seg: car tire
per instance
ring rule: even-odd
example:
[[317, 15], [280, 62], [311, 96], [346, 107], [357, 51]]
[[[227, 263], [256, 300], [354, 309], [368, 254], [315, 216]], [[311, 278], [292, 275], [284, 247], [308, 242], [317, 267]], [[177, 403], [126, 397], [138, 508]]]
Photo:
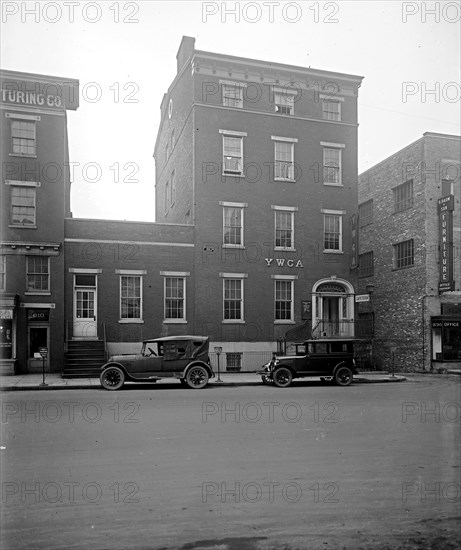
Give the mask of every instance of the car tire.
[[189, 388], [196, 389], [202, 389], [208, 384], [209, 376], [207, 370], [203, 366], [197, 365], [190, 368], [187, 372], [185, 379], [187, 384]]
[[272, 378], [268, 375], [261, 375], [261, 379], [263, 383], [263, 384], [267, 385], [271, 385], [273, 382]]
[[125, 375], [122, 369], [116, 366], [112, 366], [107, 368], [101, 373], [100, 378], [100, 382], [103, 388], [110, 391], [115, 391], [121, 388], [125, 381]]
[[273, 381], [276, 386], [282, 388], [287, 387], [291, 384], [293, 377], [292, 373], [289, 368], [283, 367], [279, 367], [274, 370], [273, 375]]
[[337, 385], [343, 386], [347, 386], [351, 384], [353, 380], [353, 374], [350, 368], [345, 366], [341, 366], [335, 371], [334, 380]]

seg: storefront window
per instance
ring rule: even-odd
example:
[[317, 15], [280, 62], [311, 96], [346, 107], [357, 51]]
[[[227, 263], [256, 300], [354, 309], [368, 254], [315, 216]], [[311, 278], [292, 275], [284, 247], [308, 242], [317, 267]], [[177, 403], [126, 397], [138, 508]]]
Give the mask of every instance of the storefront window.
[[0, 359], [12, 359], [12, 320], [6, 319], [0, 319]]
[[435, 361], [461, 361], [461, 320], [442, 318], [432, 318], [432, 359]]

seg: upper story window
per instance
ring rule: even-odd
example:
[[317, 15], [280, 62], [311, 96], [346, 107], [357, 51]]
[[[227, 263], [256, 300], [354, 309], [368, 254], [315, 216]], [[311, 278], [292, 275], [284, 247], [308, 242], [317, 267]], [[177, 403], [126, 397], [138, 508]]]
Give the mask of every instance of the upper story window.
[[271, 136], [271, 138], [274, 142], [274, 180], [285, 180], [294, 181], [294, 145], [298, 140], [295, 138], [287, 138], [276, 136]]
[[413, 180], [411, 179], [393, 189], [394, 197], [394, 213], [400, 212], [407, 209], [412, 207], [414, 202], [413, 185]]
[[359, 205], [359, 227], [363, 227], [372, 223], [373, 223], [373, 199], [371, 199]]
[[412, 239], [393, 245], [393, 255], [394, 269], [399, 269], [407, 267], [410, 267], [414, 265], [414, 243], [413, 239]]
[[244, 311], [243, 302], [244, 290], [243, 292], [245, 274], [221, 274], [224, 278], [223, 283], [223, 317], [224, 321], [244, 321]]
[[223, 106], [228, 107], [239, 108], [243, 108], [243, 90], [246, 85], [245, 83], [241, 83], [229, 81], [220, 81], [222, 88], [222, 102]]
[[164, 276], [164, 320], [168, 322], [186, 322], [186, 276], [190, 275], [188, 273], [161, 272]]
[[339, 101], [323, 99], [322, 104], [323, 115], [323, 119], [328, 120], [337, 121], [341, 121], [341, 102]]
[[324, 252], [342, 252], [343, 248], [342, 237], [342, 218], [345, 212], [344, 211], [322, 210], [324, 217]]
[[332, 144], [325, 142], [320, 142], [323, 147], [323, 180], [325, 185], [333, 185], [342, 186], [342, 148], [344, 148], [344, 144]]
[[49, 292], [50, 288], [50, 282], [49, 257], [43, 256], [27, 256], [26, 268], [27, 288], [27, 292]]
[[142, 320], [142, 277], [139, 275], [130, 274], [132, 275], [120, 275], [120, 319]]
[[284, 322], [294, 321], [294, 279], [275, 279], [275, 321]]
[[12, 148], [12, 153], [16, 155], [25, 156], [36, 156], [36, 125], [35, 121], [26, 121], [13, 119], [11, 122]]
[[273, 204], [272, 208], [275, 212], [275, 249], [294, 250], [294, 213], [299, 208], [295, 207], [274, 206]]
[[243, 137], [247, 135], [246, 132], [237, 132], [220, 130], [220, 133], [223, 134], [223, 175], [230, 175], [239, 176], [243, 175]]
[[223, 212], [223, 245], [243, 246], [243, 208], [237, 207], [224, 207]]
[[23, 227], [34, 228], [36, 227], [36, 188], [40, 186], [40, 182], [26, 181], [6, 180], [5, 183], [11, 186], [10, 192], [11, 202], [11, 225]]
[[359, 277], [366, 277], [374, 275], [374, 267], [373, 250], [359, 255]]
[[275, 112], [279, 114], [288, 115], [294, 115], [294, 104], [297, 91], [289, 89], [281, 88], [274, 88], [274, 98]]

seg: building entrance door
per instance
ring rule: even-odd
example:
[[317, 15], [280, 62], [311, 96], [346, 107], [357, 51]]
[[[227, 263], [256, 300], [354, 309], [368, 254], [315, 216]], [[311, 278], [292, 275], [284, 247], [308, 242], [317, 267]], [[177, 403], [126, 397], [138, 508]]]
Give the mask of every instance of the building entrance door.
[[89, 274], [75, 274], [73, 314], [73, 338], [80, 339], [97, 339], [97, 299], [96, 276]]
[[28, 367], [27, 369], [29, 373], [37, 372], [41, 372], [43, 368], [43, 359], [40, 353], [40, 348], [46, 348], [48, 352], [44, 363], [45, 371], [48, 372], [50, 363], [49, 342], [49, 324], [30, 324], [28, 327]]

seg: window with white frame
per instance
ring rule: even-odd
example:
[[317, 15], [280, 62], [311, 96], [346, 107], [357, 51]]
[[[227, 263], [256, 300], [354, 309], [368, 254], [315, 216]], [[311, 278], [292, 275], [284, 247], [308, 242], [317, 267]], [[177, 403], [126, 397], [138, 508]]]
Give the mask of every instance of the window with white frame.
[[244, 213], [243, 206], [237, 205], [228, 205], [223, 206], [223, 246], [243, 246], [243, 227]]
[[225, 321], [243, 321], [243, 279], [241, 278], [223, 278], [223, 317]]
[[222, 87], [222, 104], [226, 107], [243, 108], [243, 88], [246, 87], [246, 84], [235, 82], [225, 81], [221, 81]]
[[243, 136], [239, 136], [223, 135], [223, 174], [236, 175], [242, 175], [243, 171]]
[[278, 90], [274, 91], [274, 96], [275, 112], [279, 114], [290, 115], [294, 115], [294, 103], [295, 97], [297, 92], [283, 89]]
[[120, 319], [142, 320], [142, 277], [139, 275], [120, 275]]
[[164, 281], [164, 317], [166, 321], [172, 320], [175, 321], [185, 321], [186, 317], [185, 305], [186, 283], [186, 278], [182, 276], [165, 276]]
[[294, 212], [295, 208], [285, 209], [282, 207], [272, 207], [275, 211], [275, 249], [294, 250]]
[[394, 197], [394, 213], [400, 212], [407, 209], [412, 208], [414, 200], [413, 185], [413, 179], [411, 179], [398, 186], [393, 189]]
[[341, 162], [341, 157], [342, 151], [340, 148], [324, 147], [323, 152], [323, 178], [324, 184], [337, 185], [342, 185]]
[[6, 287], [6, 256], [4, 255], [0, 255], [0, 291], [4, 291]]
[[342, 252], [342, 219], [344, 212], [338, 211], [323, 210], [324, 224], [324, 252]]
[[12, 119], [11, 122], [12, 150], [12, 154], [22, 156], [36, 156], [36, 121]]
[[27, 256], [26, 267], [27, 291], [30, 292], [50, 292], [50, 264], [49, 257], [43, 256]]
[[293, 321], [294, 318], [293, 297], [294, 280], [290, 279], [289, 280], [283, 279], [275, 279], [275, 321]]
[[294, 180], [294, 142], [275, 141], [275, 174], [274, 172], [275, 179], [290, 180]]
[[322, 103], [323, 109], [323, 119], [328, 120], [337, 121], [341, 121], [341, 102], [327, 99], [324, 99]]
[[414, 243], [413, 239], [410, 239], [393, 245], [394, 259], [394, 269], [400, 269], [413, 266], [414, 264]]
[[28, 184], [28, 182], [24, 182], [24, 184], [18, 185], [11, 184], [11, 225], [20, 226], [28, 227], [36, 225], [36, 184], [34, 183]]

